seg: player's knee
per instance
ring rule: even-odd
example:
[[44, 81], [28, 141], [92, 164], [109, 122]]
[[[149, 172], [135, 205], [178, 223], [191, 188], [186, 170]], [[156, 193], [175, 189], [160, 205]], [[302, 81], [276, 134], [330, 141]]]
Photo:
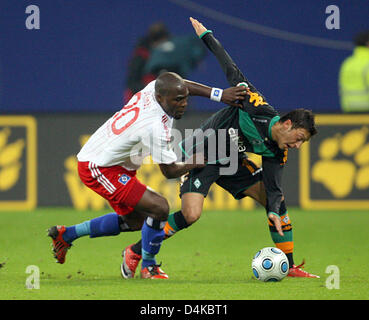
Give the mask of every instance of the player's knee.
[[151, 213], [154, 219], [161, 220], [159, 221], [164, 221], [168, 219], [169, 211], [169, 204], [167, 200], [163, 197], [158, 197], [155, 200], [151, 209]]
[[182, 208], [182, 213], [188, 225], [195, 223], [201, 216], [201, 212], [203, 211], [199, 208], [191, 207], [189, 208]]

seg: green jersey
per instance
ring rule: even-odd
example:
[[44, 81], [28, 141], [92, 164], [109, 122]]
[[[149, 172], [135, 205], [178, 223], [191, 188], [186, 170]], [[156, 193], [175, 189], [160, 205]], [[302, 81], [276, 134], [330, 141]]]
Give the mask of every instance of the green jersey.
[[[202, 38], [205, 44], [218, 60], [225, 74], [230, 85], [235, 86], [241, 83], [246, 87], [247, 94], [242, 102], [242, 108], [228, 107], [221, 109], [202, 124], [201, 129], [204, 132], [209, 129], [214, 129], [213, 135], [216, 136], [217, 153], [215, 151], [215, 158], [209, 159], [211, 163], [222, 165], [226, 163], [221, 156], [227, 155], [232, 147], [236, 147], [240, 159], [247, 157], [246, 152], [254, 153], [262, 156], [263, 181], [265, 186], [267, 197], [267, 211], [270, 212], [278, 213], [283, 197], [283, 193], [281, 185], [283, 168], [287, 160], [287, 149], [281, 150], [278, 145], [272, 138], [272, 127], [280, 118], [277, 111], [271, 106], [267, 102], [264, 96], [249, 82], [236, 65], [217, 39], [213, 36], [212, 32], [207, 32]], [[210, 146], [209, 142], [212, 132], [201, 141], [203, 142], [195, 141], [194, 136], [186, 138], [181, 144], [182, 152], [187, 156], [198, 151], [196, 147], [203, 143], [205, 148], [205, 155]], [[220, 140], [219, 135], [214, 134], [221, 129], [226, 133], [225, 139]], [[191, 148], [186, 148], [186, 144], [190, 144]], [[225, 149], [220, 153], [219, 148]]]

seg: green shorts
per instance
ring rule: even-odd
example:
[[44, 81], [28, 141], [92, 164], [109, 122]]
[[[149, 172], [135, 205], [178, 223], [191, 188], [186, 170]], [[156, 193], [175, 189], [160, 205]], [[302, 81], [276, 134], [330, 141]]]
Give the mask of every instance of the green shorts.
[[232, 175], [219, 175], [220, 165], [207, 165], [206, 167], [192, 170], [183, 177], [180, 189], [180, 198], [185, 193], [194, 192], [203, 194], [206, 197], [212, 184], [215, 183], [230, 193], [237, 200], [241, 199], [246, 196], [242, 193], [256, 183], [262, 180], [262, 169], [257, 166], [251, 161], [244, 159], [239, 164], [237, 172]]

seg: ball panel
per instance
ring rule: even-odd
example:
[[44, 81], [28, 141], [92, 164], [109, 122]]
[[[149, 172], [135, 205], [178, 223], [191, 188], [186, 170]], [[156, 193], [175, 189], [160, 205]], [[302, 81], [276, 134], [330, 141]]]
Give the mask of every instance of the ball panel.
[[288, 263], [284, 261], [285, 262], [282, 262], [281, 266], [281, 270], [284, 274], [285, 273], [288, 271]]
[[256, 278], [259, 279], [259, 274], [255, 268], [251, 269], [253, 270], [253, 273]]
[[267, 258], [262, 261], [262, 266], [265, 270], [269, 270], [273, 267], [273, 263], [271, 259], [269, 258]]
[[255, 259], [261, 254], [261, 250], [260, 250], [254, 255], [254, 259]]
[[283, 253], [280, 249], [272, 247], [271, 250], [272, 252], [276, 254], [280, 254]]

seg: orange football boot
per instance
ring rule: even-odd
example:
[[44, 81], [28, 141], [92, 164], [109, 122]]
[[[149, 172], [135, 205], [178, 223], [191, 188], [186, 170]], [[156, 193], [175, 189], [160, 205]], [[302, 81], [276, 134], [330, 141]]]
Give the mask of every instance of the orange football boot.
[[159, 267], [162, 265], [151, 265], [141, 270], [141, 278], [146, 279], [167, 279], [169, 278], [167, 274]]
[[137, 267], [142, 257], [141, 255], [135, 253], [132, 249], [132, 244], [124, 249], [122, 253], [123, 261], [121, 265], [121, 271], [122, 277], [126, 279], [130, 278], [134, 278]]
[[305, 263], [304, 259], [303, 262], [299, 265], [298, 266], [294, 265], [289, 269], [289, 272], [287, 276], [292, 277], [299, 277], [316, 278], [320, 278], [319, 276], [312, 274], [309, 273], [303, 270], [302, 271], [303, 266]]
[[65, 261], [65, 257], [69, 248], [73, 245], [68, 243], [63, 239], [62, 235], [65, 233], [66, 229], [65, 226], [53, 226], [48, 230], [48, 234], [52, 239], [53, 253], [54, 257], [57, 261], [57, 263], [63, 264]]

